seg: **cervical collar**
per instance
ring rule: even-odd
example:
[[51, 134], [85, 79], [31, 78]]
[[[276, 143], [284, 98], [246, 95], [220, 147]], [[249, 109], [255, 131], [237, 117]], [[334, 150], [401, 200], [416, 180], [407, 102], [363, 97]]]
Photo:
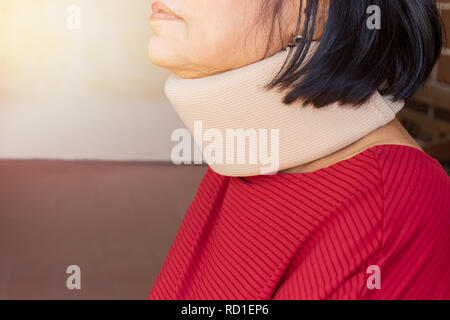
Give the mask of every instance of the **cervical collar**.
[[[171, 103], [186, 126], [193, 135], [195, 141], [212, 170], [222, 175], [243, 177], [274, 173], [319, 159], [350, 145], [376, 129], [392, 121], [403, 106], [404, 102], [395, 102], [383, 97], [377, 92], [362, 106], [341, 105], [337, 103], [318, 109], [311, 105], [303, 106], [300, 101], [289, 106], [282, 103], [283, 94], [273, 90], [268, 91], [264, 87], [279, 71], [287, 57], [288, 51], [281, 51], [271, 57], [241, 68], [210, 76], [194, 79], [183, 79], [171, 74], [165, 85], [165, 92]], [[250, 139], [233, 139], [245, 132]]]

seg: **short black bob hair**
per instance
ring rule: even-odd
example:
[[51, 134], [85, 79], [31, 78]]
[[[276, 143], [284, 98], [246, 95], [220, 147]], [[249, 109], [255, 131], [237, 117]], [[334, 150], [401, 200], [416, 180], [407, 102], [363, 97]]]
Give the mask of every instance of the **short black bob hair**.
[[[311, 104], [318, 108], [334, 103], [360, 105], [367, 101], [377, 89], [384, 96], [392, 96], [395, 101], [408, 99], [423, 85], [431, 72], [442, 50], [442, 22], [435, 0], [329, 0], [329, 8], [325, 29], [316, 51], [310, 58], [305, 59], [315, 32], [319, 2], [328, 0], [300, 0], [300, 12], [305, 11], [305, 21], [301, 22], [301, 14], [297, 24], [297, 35], [303, 22], [302, 37], [290, 51], [288, 59], [278, 74], [268, 85], [268, 89], [276, 88], [280, 91], [288, 89], [283, 101], [286, 105], [302, 99], [304, 105]], [[367, 27], [368, 7], [377, 5], [381, 13], [381, 28], [375, 29]]]

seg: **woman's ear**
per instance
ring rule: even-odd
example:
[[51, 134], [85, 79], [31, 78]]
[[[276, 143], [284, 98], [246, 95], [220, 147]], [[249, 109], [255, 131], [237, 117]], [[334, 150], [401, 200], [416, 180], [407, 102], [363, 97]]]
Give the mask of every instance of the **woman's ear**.
[[292, 5], [290, 10], [295, 14], [295, 22], [291, 27], [291, 36], [289, 40], [292, 40], [295, 35], [298, 19], [298, 15], [300, 10], [300, 6], [302, 7], [301, 18], [301, 22], [298, 34], [302, 34], [304, 29], [305, 18], [306, 14], [305, 15], [309, 1], [318, 1], [318, 10], [316, 18], [316, 29], [312, 40], [320, 40], [324, 32], [328, 16], [330, 0], [291, 0]]

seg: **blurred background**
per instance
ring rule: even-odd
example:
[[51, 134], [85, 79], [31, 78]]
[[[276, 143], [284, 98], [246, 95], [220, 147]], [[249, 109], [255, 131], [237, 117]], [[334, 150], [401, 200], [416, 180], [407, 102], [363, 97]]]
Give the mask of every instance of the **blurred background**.
[[[151, 32], [148, 22], [151, 0], [0, 0], [0, 299], [146, 299], [185, 213], [206, 170], [206, 166], [175, 166], [170, 163], [170, 153], [174, 143], [169, 140], [172, 130], [184, 127], [163, 94], [163, 87], [167, 72], [151, 64], [147, 57], [147, 45]], [[410, 101], [398, 117], [427, 153], [436, 158], [449, 170], [450, 152], [450, 49], [446, 48], [427, 85]], [[81, 290], [69, 290], [66, 286], [68, 265], [78, 265], [81, 270]], [[439, 2], [448, 35], [450, 35], [450, 0]]]
[[438, 0], [442, 17], [444, 24], [445, 39], [444, 48], [440, 59], [434, 71], [431, 75], [426, 85], [406, 104], [406, 108], [402, 110], [398, 117], [403, 125], [427, 153], [439, 160], [447, 171], [450, 172], [450, 65], [450, 0]]
[[[206, 168], [195, 166], [181, 167], [170, 164], [171, 132], [183, 125], [162, 93], [167, 71], [152, 65], [148, 59], [147, 47], [151, 32], [148, 21], [151, 12], [149, 0], [0, 0], [0, 299], [146, 299], [180, 224]], [[81, 290], [68, 290], [66, 268], [70, 265], [78, 265], [81, 270]]]
[[[167, 138], [181, 123], [163, 95], [163, 85], [167, 74], [163, 69], [152, 66], [147, 57], [147, 46], [151, 31], [147, 21], [151, 13], [150, 0], [92, 0], [1, 0], [0, 7], [0, 157], [7, 158], [109, 159], [120, 160], [169, 160], [171, 146]], [[80, 10], [80, 29], [70, 29], [67, 25], [75, 13], [67, 12], [75, 4]]]

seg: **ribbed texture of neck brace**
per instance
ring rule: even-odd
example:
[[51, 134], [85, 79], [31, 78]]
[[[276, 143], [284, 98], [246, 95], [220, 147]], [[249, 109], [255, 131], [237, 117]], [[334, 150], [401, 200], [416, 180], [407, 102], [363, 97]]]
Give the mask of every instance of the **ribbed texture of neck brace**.
[[275, 90], [268, 91], [264, 87], [280, 70], [287, 56], [288, 51], [281, 51], [271, 57], [241, 68], [206, 77], [194, 79], [183, 79], [171, 74], [165, 85], [165, 93], [183, 122], [193, 135], [198, 146], [204, 151], [211, 142], [203, 141], [203, 136], [194, 133], [194, 121], [202, 121], [202, 132], [212, 129], [223, 134], [224, 164], [216, 163], [206, 160], [214, 171], [224, 176], [253, 176], [268, 173], [266, 169], [271, 165], [261, 163], [259, 158], [256, 164], [249, 163], [249, 151], [246, 147], [245, 154], [238, 153], [238, 157], [247, 159], [245, 164], [231, 163], [226, 161], [226, 144], [231, 142], [225, 138], [227, 129], [259, 130], [268, 129], [268, 151], [272, 148], [270, 132], [274, 129], [279, 129], [279, 156], [276, 171], [283, 170], [311, 162], [333, 153], [355, 142], [376, 129], [392, 121], [403, 106], [403, 102], [393, 102], [376, 92], [368, 102], [359, 107], [335, 104], [318, 109], [310, 105], [304, 106], [299, 102], [288, 106], [282, 103], [283, 95]]

